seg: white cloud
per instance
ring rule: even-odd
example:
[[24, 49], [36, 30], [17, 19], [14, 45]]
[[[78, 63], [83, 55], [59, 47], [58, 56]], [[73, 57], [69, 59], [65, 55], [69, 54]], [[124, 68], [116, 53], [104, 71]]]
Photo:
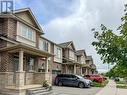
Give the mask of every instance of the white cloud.
[[103, 65], [101, 60], [100, 59], [99, 55], [97, 55], [95, 50], [94, 49], [91, 44], [92, 41], [94, 41], [93, 34], [91, 31], [92, 28], [97, 27], [102, 23], [107, 25], [114, 29], [118, 25], [120, 24], [120, 17], [122, 16], [123, 12], [123, 6], [125, 2], [120, 0], [75, 0], [74, 5], [72, 8], [76, 9], [75, 10], [73, 13], [65, 17], [60, 17], [52, 20], [47, 24], [44, 26], [43, 27], [45, 32], [45, 36], [54, 41], [58, 43], [62, 42], [67, 41], [73, 40], [75, 45], [77, 49], [85, 49], [88, 55], [92, 55], [94, 59], [95, 64], [96, 63], [99, 70], [100, 71], [107, 71], [107, 68], [103, 68], [105, 69], [102, 68], [108, 65]]

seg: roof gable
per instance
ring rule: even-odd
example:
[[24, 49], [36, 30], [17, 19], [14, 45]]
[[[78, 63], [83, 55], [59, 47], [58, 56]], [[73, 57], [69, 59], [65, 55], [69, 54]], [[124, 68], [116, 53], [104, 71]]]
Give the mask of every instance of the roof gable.
[[69, 48], [73, 50], [75, 50], [75, 47], [72, 41], [68, 41], [70, 42], [67, 42], [59, 44], [61, 47], [65, 48]]
[[75, 47], [72, 41], [68, 46], [70, 49], [75, 50]]
[[93, 60], [92, 56], [87, 56], [87, 59], [86, 60], [90, 61], [94, 61]]
[[77, 50], [76, 53], [76, 55], [81, 56], [82, 55], [86, 57], [87, 57], [86, 54], [85, 50]]
[[14, 11], [14, 14], [18, 17], [30, 24], [40, 30], [41, 30], [41, 28], [35, 17], [32, 12], [29, 8], [25, 8], [23, 9], [19, 9]]

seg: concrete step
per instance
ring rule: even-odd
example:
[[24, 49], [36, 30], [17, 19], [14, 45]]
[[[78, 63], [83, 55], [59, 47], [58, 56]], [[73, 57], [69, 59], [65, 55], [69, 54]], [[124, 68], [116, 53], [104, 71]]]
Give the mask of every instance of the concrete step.
[[54, 95], [51, 93], [53, 93], [51, 90], [44, 88], [39, 87], [41, 88], [36, 88], [28, 89], [27, 91], [27, 95]]
[[37, 94], [34, 95], [53, 95], [53, 92], [51, 91], [47, 91], [49, 92], [44, 92]]

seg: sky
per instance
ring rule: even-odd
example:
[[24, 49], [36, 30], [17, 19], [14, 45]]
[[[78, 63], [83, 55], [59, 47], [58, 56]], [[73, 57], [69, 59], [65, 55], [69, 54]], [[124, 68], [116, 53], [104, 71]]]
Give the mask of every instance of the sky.
[[[100, 59], [100, 56], [96, 53], [95, 48], [90, 44], [94, 41], [95, 41], [93, 33], [91, 30], [93, 28], [99, 29], [100, 25], [103, 24], [108, 27], [112, 29], [117, 33], [115, 30], [117, 29], [117, 28], [121, 23], [121, 22], [120, 18], [123, 16], [124, 12], [123, 13], [124, 8], [124, 4], [127, 4], [127, 0], [15, 0], [15, 9], [17, 9], [29, 7], [33, 12], [35, 16], [42, 28], [45, 34], [44, 36], [49, 39], [57, 43], [60, 43], [68, 41], [73, 41], [77, 50], [81, 49], [85, 49], [87, 55], [91, 55], [93, 58], [94, 62], [96, 65], [99, 72], [104, 72], [108, 71], [108, 65], [103, 63]], [[111, 65], [110, 68], [112, 67]]]

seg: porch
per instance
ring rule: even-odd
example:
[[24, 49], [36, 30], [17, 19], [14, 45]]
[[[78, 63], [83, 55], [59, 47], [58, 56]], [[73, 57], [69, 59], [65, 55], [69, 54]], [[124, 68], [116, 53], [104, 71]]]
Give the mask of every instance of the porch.
[[96, 74], [96, 66], [93, 64], [84, 64], [82, 67], [83, 76], [84, 75], [89, 75]]
[[64, 70], [62, 72], [66, 74], [73, 74], [82, 75], [82, 65], [80, 63], [72, 61], [68, 61], [68, 62], [61, 64], [63, 65], [62, 68], [63, 66], [62, 70]]
[[5, 88], [10, 89], [8, 88], [19, 89], [25, 89], [33, 87], [42, 85], [42, 84], [45, 80], [51, 83], [52, 81], [51, 73], [49, 69], [49, 65], [51, 62], [49, 58], [54, 55], [47, 52], [42, 51], [37, 49], [38, 48], [30, 47], [25, 45], [19, 44], [14, 46], [1, 49], [0, 50], [1, 55], [5, 55], [3, 56], [1, 56], [1, 60], [0, 77], [0, 89], [4, 89]]

